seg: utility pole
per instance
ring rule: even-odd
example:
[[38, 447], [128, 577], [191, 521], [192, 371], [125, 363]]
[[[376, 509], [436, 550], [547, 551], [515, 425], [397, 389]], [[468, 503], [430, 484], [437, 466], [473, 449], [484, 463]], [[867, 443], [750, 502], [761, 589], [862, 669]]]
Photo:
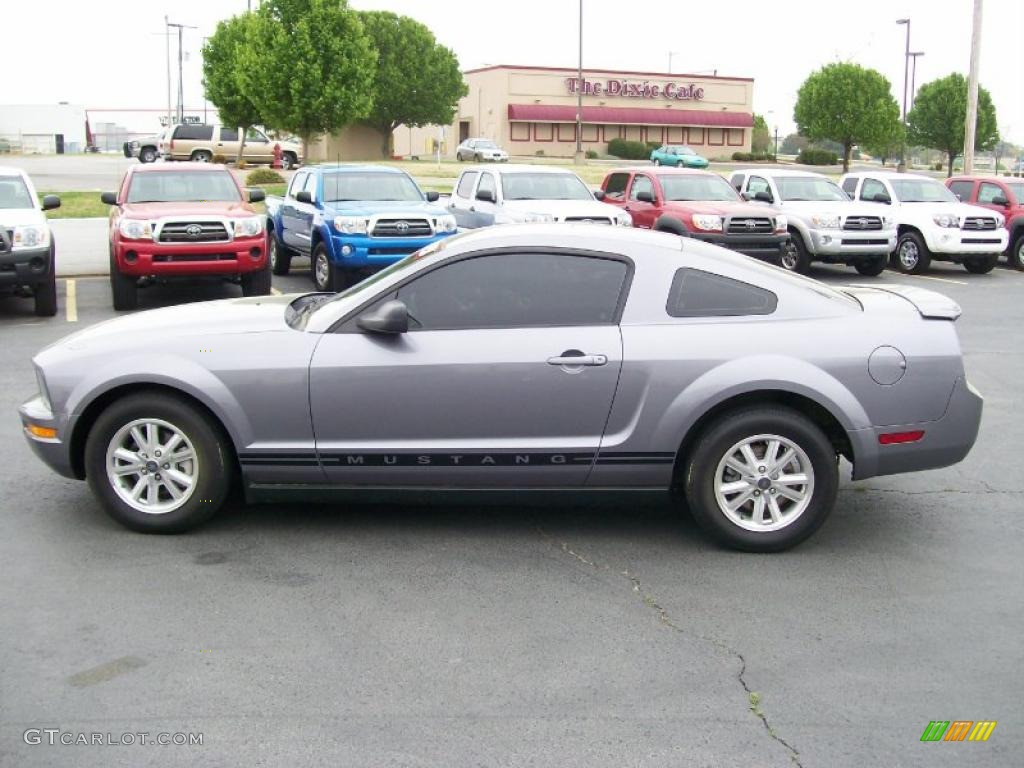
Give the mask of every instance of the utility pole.
[[973, 174], [978, 100], [978, 71], [980, 55], [983, 0], [974, 0], [973, 23], [971, 45], [970, 69], [968, 84], [968, 100], [965, 127], [965, 135], [963, 173], [966, 175]]
[[169, 27], [176, 27], [178, 30], [178, 73], [179, 77], [178, 84], [178, 99], [177, 120], [178, 124], [184, 122], [183, 107], [183, 41], [182, 37], [184, 28], [195, 29], [198, 27], [177, 23], [171, 23], [165, 18], [165, 24]]
[[672, 73], [672, 61], [675, 55], [676, 55], [680, 52], [670, 51], [668, 53], [668, 66], [667, 73], [670, 74]]
[[[203, 123], [206, 124], [207, 122], [207, 96], [205, 90], [205, 84], [204, 82], [203, 97]], [[205, 51], [206, 44], [209, 39], [209, 36], [205, 36], [202, 38], [203, 44], [203, 48]], [[205, 62], [205, 56], [204, 59]]]
[[582, 148], [582, 92], [583, 88], [582, 67], [583, 23], [583, 0], [579, 0], [579, 19], [578, 28], [579, 32], [578, 49], [578, 70], [577, 89], [576, 134], [575, 164], [582, 164], [584, 158]]
[[[904, 128], [906, 128], [907, 112], [907, 100], [909, 71], [910, 49], [910, 18], [905, 18], [896, 20], [897, 25], [906, 25], [905, 60], [905, 67], [903, 88], [902, 121]], [[906, 166], [906, 138], [901, 144], [900, 161], [897, 170], [904, 171]]]
[[169, 21], [167, 15], [165, 15], [165, 32], [164, 32], [166, 47], [166, 64], [167, 86], [167, 128], [170, 129], [172, 124], [171, 119], [171, 69]]
[[916, 62], [918, 57], [924, 55], [923, 50], [918, 52], [911, 52], [910, 55], [912, 59], [911, 70], [911, 80], [909, 102], [909, 108], [908, 112], [912, 111], [914, 102], [916, 99]]

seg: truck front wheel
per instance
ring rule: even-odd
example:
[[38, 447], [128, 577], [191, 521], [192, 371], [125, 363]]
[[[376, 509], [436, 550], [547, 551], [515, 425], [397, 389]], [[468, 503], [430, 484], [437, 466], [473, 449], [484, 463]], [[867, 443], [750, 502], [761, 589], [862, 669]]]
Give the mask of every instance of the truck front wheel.
[[963, 262], [963, 266], [969, 273], [976, 274], [986, 274], [992, 271], [997, 264], [999, 256], [998, 254], [968, 259]]
[[52, 317], [56, 315], [57, 311], [57, 302], [56, 281], [55, 274], [51, 274], [47, 281], [34, 287], [34, 310], [36, 315], [42, 317]]
[[888, 257], [884, 255], [869, 259], [864, 259], [856, 262], [854, 266], [857, 272], [861, 275], [874, 277], [880, 275], [886, 268]]
[[790, 231], [790, 242], [784, 246], [779, 258], [779, 265], [788, 271], [805, 274], [809, 271], [811, 259], [802, 237], [798, 232]]
[[274, 275], [284, 276], [289, 274], [292, 255], [290, 251], [278, 243], [276, 234], [272, 231], [269, 236], [268, 253], [268, 259], [272, 271]]
[[269, 260], [261, 269], [251, 272], [242, 274], [240, 279], [243, 296], [264, 296], [271, 293], [272, 282], [270, 265]]
[[906, 274], [921, 274], [928, 271], [931, 260], [931, 254], [920, 235], [912, 231], [908, 231], [900, 235], [896, 250], [892, 256], [891, 263], [897, 270]]
[[137, 309], [137, 299], [138, 283], [135, 277], [125, 275], [119, 272], [116, 260], [111, 252], [110, 261], [110, 278], [113, 306], [116, 311], [125, 311]]

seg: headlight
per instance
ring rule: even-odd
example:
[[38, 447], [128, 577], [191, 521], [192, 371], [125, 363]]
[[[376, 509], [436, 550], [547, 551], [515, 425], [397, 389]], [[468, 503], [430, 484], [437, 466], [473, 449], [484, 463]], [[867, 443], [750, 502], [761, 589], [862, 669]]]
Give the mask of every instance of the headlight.
[[828, 229], [838, 229], [840, 226], [840, 219], [839, 215], [812, 215], [811, 220], [812, 224], [817, 228]]
[[948, 214], [937, 214], [933, 216], [933, 221], [937, 226], [947, 228], [959, 228], [959, 220], [956, 215]]
[[13, 237], [13, 248], [17, 249], [40, 248], [48, 246], [50, 237], [48, 226], [27, 225], [15, 227]]
[[631, 227], [633, 223], [632, 216], [628, 213], [623, 211], [617, 213], [615, 220], [616, 225], [620, 226]]
[[784, 216], [779, 215], [779, 216], [774, 217], [775, 232], [785, 232], [788, 227], [788, 219]]
[[713, 215], [694, 215], [692, 218], [693, 225], [698, 229], [706, 231], [722, 231], [722, 217]]
[[524, 221], [528, 223], [550, 223], [554, 221], [554, 217], [550, 214], [544, 213], [527, 213], [525, 216]]
[[234, 237], [252, 237], [260, 235], [263, 231], [264, 223], [262, 217], [252, 217], [242, 218], [233, 220], [234, 232]]
[[133, 219], [121, 219], [119, 226], [119, 231], [122, 237], [128, 239], [152, 239], [153, 235], [153, 231], [152, 222]]
[[442, 215], [436, 221], [435, 228], [437, 232], [451, 233], [457, 231], [457, 223], [455, 217], [452, 215]]
[[43, 373], [37, 366], [35, 372], [38, 390], [40, 397], [47, 409], [52, 413], [53, 409]]
[[334, 226], [337, 231], [344, 234], [366, 234], [368, 231], [368, 223], [367, 218], [351, 216], [337, 216], [334, 220]]

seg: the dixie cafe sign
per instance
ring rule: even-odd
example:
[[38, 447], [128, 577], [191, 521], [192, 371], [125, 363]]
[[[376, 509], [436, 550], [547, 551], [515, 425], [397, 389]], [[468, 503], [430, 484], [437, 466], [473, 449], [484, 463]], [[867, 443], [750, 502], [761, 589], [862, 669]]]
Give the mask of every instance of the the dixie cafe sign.
[[572, 77], [565, 80], [568, 92], [574, 94], [580, 92], [584, 95], [647, 99], [700, 100], [704, 98], [704, 89], [692, 83], [686, 84], [671, 82], [660, 84], [647, 81], [632, 81], [624, 79], [591, 80]]

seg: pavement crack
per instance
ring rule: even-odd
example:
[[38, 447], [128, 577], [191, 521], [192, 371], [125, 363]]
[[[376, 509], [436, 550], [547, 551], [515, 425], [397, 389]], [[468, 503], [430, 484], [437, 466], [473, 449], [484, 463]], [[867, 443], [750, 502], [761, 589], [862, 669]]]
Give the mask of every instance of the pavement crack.
[[986, 489], [974, 489], [970, 490], [949, 488], [933, 490], [914, 491], [890, 488], [878, 488], [866, 486], [857, 486], [841, 488], [839, 492], [852, 493], [883, 493], [910, 496], [945, 495], [955, 494], [968, 495], [1007, 495], [1014, 496], [1024, 494], [1023, 490], [1002, 490], [993, 488], [987, 483], [982, 482]]
[[787, 751], [790, 761], [798, 768], [803, 768], [798, 750], [784, 739], [778, 735], [761, 707], [762, 695], [751, 689], [746, 679], [747, 662], [743, 654], [718, 638], [688, 630], [674, 620], [651, 592], [647, 590], [639, 576], [627, 569], [618, 571], [605, 564], [600, 563], [573, 549], [569, 544], [554, 537], [538, 526], [537, 531], [546, 540], [550, 542], [581, 565], [626, 579], [630, 584], [632, 592], [637, 595], [648, 608], [655, 612], [660, 623], [675, 632], [710, 644], [719, 652], [736, 660], [739, 666], [736, 679], [746, 694], [750, 712], [760, 721], [769, 737], [780, 745]]

